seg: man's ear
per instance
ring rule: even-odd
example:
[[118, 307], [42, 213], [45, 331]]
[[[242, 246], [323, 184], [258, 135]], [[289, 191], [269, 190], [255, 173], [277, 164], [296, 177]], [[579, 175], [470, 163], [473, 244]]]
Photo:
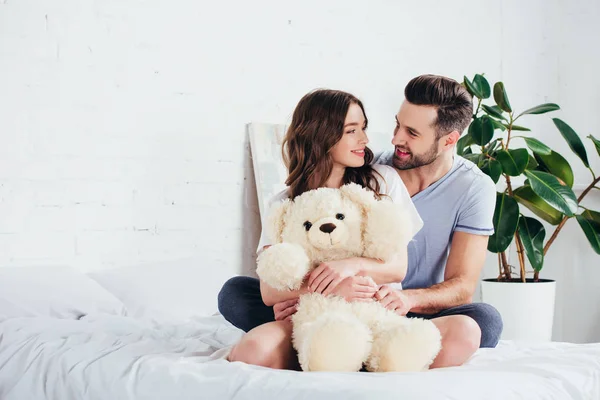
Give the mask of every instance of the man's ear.
[[282, 242], [282, 236], [283, 230], [285, 226], [285, 218], [289, 209], [290, 209], [292, 203], [290, 199], [285, 199], [285, 200], [271, 207], [269, 212], [268, 219], [267, 223], [269, 236], [271, 240], [273, 240], [275, 244]]
[[444, 140], [444, 147], [454, 147], [460, 138], [461, 134], [457, 131], [455, 130], [447, 134], [445, 139]]

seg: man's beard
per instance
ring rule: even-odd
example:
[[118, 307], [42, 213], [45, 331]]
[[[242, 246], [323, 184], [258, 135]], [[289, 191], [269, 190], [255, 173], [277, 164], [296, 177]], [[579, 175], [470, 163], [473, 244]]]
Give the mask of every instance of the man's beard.
[[412, 169], [420, 167], [431, 164], [436, 160], [438, 156], [437, 151], [437, 140], [424, 154], [416, 155], [410, 152], [410, 157], [406, 159], [400, 159], [394, 151], [393, 163], [394, 167], [400, 170], [405, 170]]

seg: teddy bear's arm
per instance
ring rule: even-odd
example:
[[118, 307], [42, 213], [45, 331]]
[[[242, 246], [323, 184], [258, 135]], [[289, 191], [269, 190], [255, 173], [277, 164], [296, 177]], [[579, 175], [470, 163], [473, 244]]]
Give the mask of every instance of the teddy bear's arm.
[[364, 235], [365, 248], [363, 256], [382, 260], [386, 262], [391, 260], [395, 255], [405, 252], [409, 241], [412, 228], [410, 220], [406, 212], [400, 204], [384, 201], [380, 201], [369, 210]]
[[311, 270], [311, 262], [304, 249], [299, 245], [288, 243], [280, 243], [269, 247], [260, 253], [257, 260], [257, 273], [260, 279], [265, 283], [275, 289], [283, 291], [288, 290], [299, 290], [306, 275]]

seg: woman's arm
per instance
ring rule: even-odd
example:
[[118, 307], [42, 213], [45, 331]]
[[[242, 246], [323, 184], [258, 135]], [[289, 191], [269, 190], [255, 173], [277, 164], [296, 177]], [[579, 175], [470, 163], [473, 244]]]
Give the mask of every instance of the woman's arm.
[[358, 257], [322, 263], [314, 270], [310, 274], [307, 281], [308, 285], [308, 291], [329, 294], [340, 283], [346, 278], [350, 276], [369, 276], [379, 285], [389, 283], [401, 282], [406, 275], [408, 262], [406, 250], [387, 262], [369, 258]]
[[266, 306], [273, 306], [278, 303], [288, 300], [297, 298], [304, 293], [308, 293], [306, 281], [302, 284], [301, 288], [297, 290], [285, 291], [280, 291], [271, 287], [265, 283], [261, 279], [260, 284], [261, 297]]

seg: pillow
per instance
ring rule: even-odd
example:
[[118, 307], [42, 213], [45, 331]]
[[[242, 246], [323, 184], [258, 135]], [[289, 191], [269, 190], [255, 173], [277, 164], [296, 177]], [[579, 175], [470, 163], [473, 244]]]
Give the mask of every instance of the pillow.
[[223, 283], [232, 275], [224, 269], [207, 268], [205, 259], [191, 257], [187, 258], [134, 265], [110, 270], [90, 272], [89, 275], [124, 303], [130, 317], [152, 320], [156, 322], [180, 322], [196, 317], [215, 315], [217, 311], [217, 296]]
[[122, 302], [96, 282], [83, 273], [79, 272], [72, 267], [47, 265], [47, 266], [0, 267], [0, 319], [16, 317], [27, 317], [42, 316], [69, 319], [78, 319], [85, 315], [90, 314], [104, 313], [118, 315], [125, 315], [126, 311]]

